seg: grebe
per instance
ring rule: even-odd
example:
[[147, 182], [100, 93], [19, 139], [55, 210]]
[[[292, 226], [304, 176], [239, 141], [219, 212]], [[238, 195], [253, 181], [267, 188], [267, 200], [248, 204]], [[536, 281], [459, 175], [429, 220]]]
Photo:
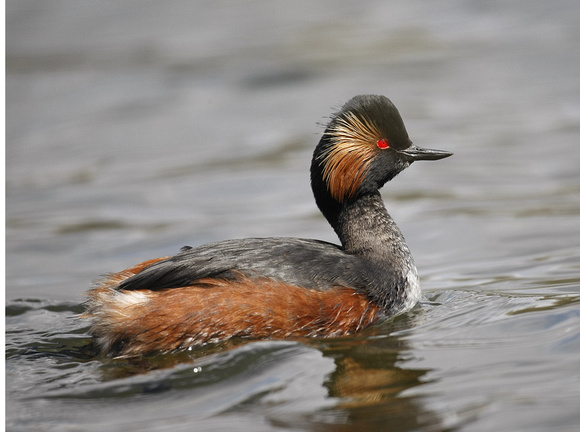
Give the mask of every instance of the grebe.
[[415, 305], [421, 294], [416, 266], [402, 234], [384, 206], [378, 189], [416, 160], [435, 160], [452, 156], [450, 152], [420, 148], [412, 144], [398, 110], [387, 97], [374, 95], [360, 95], [354, 97], [332, 116], [314, 152], [311, 165], [311, 185], [317, 205], [340, 239], [341, 246], [317, 240], [293, 238], [255, 238], [223, 241], [193, 248], [185, 247], [175, 256], [150, 260], [109, 276], [88, 294], [87, 309], [83, 316], [92, 320], [91, 333], [102, 352], [113, 355], [131, 356], [151, 352], [169, 352], [236, 337], [247, 338], [328, 337], [352, 334], [375, 323], [381, 318], [407, 311]]

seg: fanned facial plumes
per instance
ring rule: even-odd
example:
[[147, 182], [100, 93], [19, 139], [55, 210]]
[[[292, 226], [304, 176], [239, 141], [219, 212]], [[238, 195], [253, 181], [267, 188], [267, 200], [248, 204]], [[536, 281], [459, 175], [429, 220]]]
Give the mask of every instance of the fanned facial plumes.
[[336, 120], [335, 124], [329, 126], [325, 133], [331, 144], [319, 156], [324, 168], [322, 173], [324, 181], [327, 183], [329, 191], [336, 200], [342, 203], [346, 199], [353, 198], [363, 181], [370, 165], [380, 147], [376, 144], [382, 140], [389, 142], [383, 138], [380, 130], [372, 120], [349, 112]]

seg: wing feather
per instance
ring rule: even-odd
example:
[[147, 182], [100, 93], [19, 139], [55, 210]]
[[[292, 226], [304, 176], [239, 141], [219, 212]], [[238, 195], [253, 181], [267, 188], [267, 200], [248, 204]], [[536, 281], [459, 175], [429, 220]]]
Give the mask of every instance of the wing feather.
[[346, 253], [340, 246], [322, 241], [291, 238], [256, 238], [250, 239], [231, 240], [190, 248], [186, 247], [176, 255], [150, 265], [137, 274], [126, 279], [119, 284], [118, 290], [138, 290], [142, 289], [157, 290], [190, 286], [205, 278], [213, 278], [233, 280], [242, 276], [252, 278], [268, 278], [311, 289], [326, 290], [338, 286], [356, 288], [363, 285], [364, 281], [359, 279], [364, 272], [365, 265], [360, 258]]

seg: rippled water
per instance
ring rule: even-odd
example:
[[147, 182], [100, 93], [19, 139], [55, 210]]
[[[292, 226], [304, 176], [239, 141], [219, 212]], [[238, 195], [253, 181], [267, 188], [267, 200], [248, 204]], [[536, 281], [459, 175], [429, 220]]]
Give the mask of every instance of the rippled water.
[[[575, 431], [580, 421], [580, 180], [578, 143], [580, 139], [580, 5], [577, 1], [427, 2], [210, 2], [69, 2], [21, 0], [7, 4], [6, 426], [11, 431], [192, 430], [358, 430]], [[246, 236], [298, 236], [337, 241], [315, 207], [308, 184], [309, 158], [330, 110], [359, 93], [383, 93], [397, 103], [415, 144], [454, 151], [454, 157], [435, 163], [417, 163], [382, 190], [388, 208], [404, 232], [419, 267], [426, 300], [414, 310], [353, 337], [327, 340], [247, 341], [207, 347], [193, 352], [128, 360], [103, 359], [92, 352], [85, 322], [78, 320], [84, 293], [101, 274], [117, 271], [142, 260], [174, 253], [183, 245]]]

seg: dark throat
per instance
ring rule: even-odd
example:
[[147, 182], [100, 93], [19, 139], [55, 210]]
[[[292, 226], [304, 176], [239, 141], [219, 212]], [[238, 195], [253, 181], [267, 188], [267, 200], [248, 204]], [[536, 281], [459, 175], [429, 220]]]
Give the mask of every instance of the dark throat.
[[400, 267], [396, 264], [403, 264], [403, 267], [414, 266], [412, 257], [401, 232], [387, 211], [381, 196], [378, 190], [365, 193], [360, 193], [352, 199], [346, 199], [341, 202], [332, 196], [322, 175], [322, 168], [316, 156], [314, 156], [311, 170], [311, 180], [312, 188], [317, 205], [337, 234], [345, 251], [350, 254], [363, 256], [388, 267]]
[[365, 293], [385, 310], [392, 312], [404, 309], [409, 290], [414, 288], [410, 283], [409, 277], [416, 276], [416, 268], [410, 251], [401, 232], [387, 211], [378, 191], [371, 194], [365, 194], [354, 201], [343, 204], [333, 226], [340, 239], [346, 253], [359, 257], [362, 265], [365, 282]]
[[318, 206], [337, 234], [346, 253], [360, 258], [356, 277], [361, 280], [364, 293], [389, 313], [396, 313], [407, 308], [407, 298], [411, 289], [417, 295], [417, 273], [413, 258], [401, 232], [387, 211], [378, 190], [359, 195], [353, 199], [342, 203], [332, 197], [326, 188], [317, 182], [313, 175], [313, 189]]
[[394, 255], [404, 255], [408, 252], [403, 235], [387, 211], [379, 192], [364, 195], [351, 202], [344, 203], [340, 209], [335, 221], [331, 223], [340, 240], [345, 251], [352, 254], [364, 256], [371, 258], [384, 258], [393, 259]]

